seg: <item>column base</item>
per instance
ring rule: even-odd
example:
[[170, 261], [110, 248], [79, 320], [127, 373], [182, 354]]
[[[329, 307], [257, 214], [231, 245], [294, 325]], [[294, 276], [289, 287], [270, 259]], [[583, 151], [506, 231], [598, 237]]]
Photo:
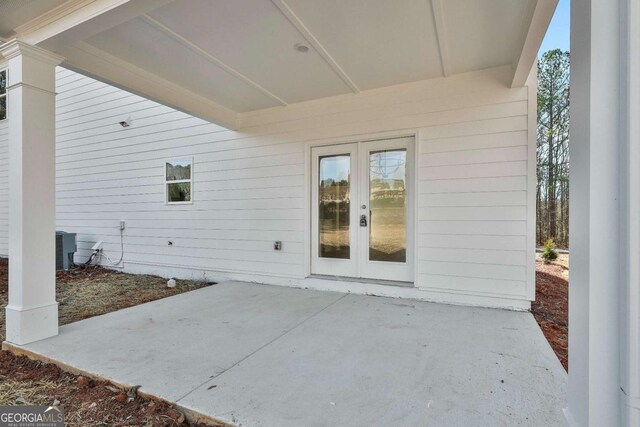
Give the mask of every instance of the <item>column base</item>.
[[50, 304], [31, 308], [24, 308], [12, 306], [5, 307], [6, 319], [6, 341], [19, 345], [23, 345], [58, 335], [58, 303], [54, 302]]

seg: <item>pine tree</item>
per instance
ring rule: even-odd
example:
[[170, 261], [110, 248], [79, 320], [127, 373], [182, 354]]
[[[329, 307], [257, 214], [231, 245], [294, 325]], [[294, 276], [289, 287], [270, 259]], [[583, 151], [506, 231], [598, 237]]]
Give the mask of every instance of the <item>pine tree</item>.
[[544, 53], [538, 64], [538, 101], [537, 158], [538, 164], [537, 211], [538, 218], [537, 229], [538, 234], [537, 239], [539, 243], [552, 239], [562, 246], [567, 246], [568, 214], [568, 193], [569, 159], [568, 155], [569, 133], [569, 77], [570, 63], [569, 52], [556, 49]]

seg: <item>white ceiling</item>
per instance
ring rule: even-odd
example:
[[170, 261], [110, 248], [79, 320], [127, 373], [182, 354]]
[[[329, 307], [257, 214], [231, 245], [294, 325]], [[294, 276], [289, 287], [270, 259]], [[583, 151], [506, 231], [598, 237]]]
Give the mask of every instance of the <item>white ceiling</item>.
[[127, 62], [146, 70], [153, 70], [154, 74], [208, 97], [236, 111], [264, 108], [277, 105], [268, 97], [192, 50], [186, 48], [181, 43], [170, 37], [142, 18], [136, 18], [87, 40], [90, 44]]
[[438, 43], [430, 0], [402, 0], [398, 1], [378, 0], [326, 0], [322, 1], [308, 0], [287, 0], [288, 5], [355, 83], [362, 90], [442, 76]]
[[256, 83], [289, 103], [334, 95], [346, 92], [350, 90], [313, 48], [303, 55], [293, 48], [296, 43], [308, 44], [304, 38], [270, 0], [222, 0], [218, 1], [204, 0], [177, 0], [149, 14], [152, 17], [203, 49]]
[[451, 55], [451, 67], [453, 73], [460, 73], [503, 65], [512, 64], [521, 45], [524, 33], [529, 28], [526, 22], [529, 18], [527, 0], [442, 0], [444, 11], [444, 18]]
[[[109, 27], [103, 15], [100, 25], [76, 34], [87, 34], [84, 40], [73, 40], [73, 34], [48, 40], [42, 45], [64, 55], [74, 67], [100, 77], [100, 69], [89, 65], [85, 56], [78, 56], [74, 48], [84, 46], [84, 51], [104, 52], [112, 63], [129, 64], [179, 88], [183, 88], [233, 112], [244, 112], [326, 97], [487, 68], [513, 64], [521, 51], [537, 0], [164, 0], [154, 3], [147, 0], [128, 1], [129, 10], [141, 10], [124, 19], [122, 11]], [[0, 34], [36, 12], [42, 13], [44, 1], [26, 0], [19, 2], [4, 0], [14, 4], [11, 14], [0, 17]], [[298, 43], [310, 47], [308, 52], [300, 53], [294, 47]], [[46, 0], [54, 7], [61, 0]], [[21, 5], [33, 5], [30, 13]], [[22, 12], [22, 19], [14, 18]]]
[[[119, 58], [200, 93], [233, 110], [241, 112], [442, 76], [443, 68], [431, 0], [283, 0], [175, 0], [149, 13], [148, 18], [137, 18], [90, 38], [86, 42]], [[440, 36], [448, 40], [452, 73], [456, 73], [510, 64], [515, 56], [522, 33], [522, 24], [528, 0], [443, 0], [442, 5], [446, 33]], [[307, 53], [300, 53], [293, 48], [299, 42], [311, 47]], [[339, 67], [337, 73], [331, 62]]]

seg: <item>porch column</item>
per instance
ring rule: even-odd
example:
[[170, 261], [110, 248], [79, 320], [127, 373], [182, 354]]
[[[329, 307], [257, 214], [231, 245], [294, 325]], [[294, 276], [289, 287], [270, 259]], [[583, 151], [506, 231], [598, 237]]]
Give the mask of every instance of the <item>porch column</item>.
[[6, 341], [20, 345], [57, 335], [58, 331], [58, 307], [55, 298], [55, 66], [62, 62], [62, 58], [40, 48], [28, 45], [16, 40], [12, 40], [0, 46], [0, 53], [8, 62], [8, 83], [7, 112], [9, 136], [9, 301], [6, 310]]
[[621, 204], [620, 223], [620, 284], [620, 333], [621, 347], [620, 362], [621, 366], [620, 375], [621, 419], [623, 426], [640, 426], [640, 0], [627, 0], [621, 3], [620, 27], [621, 31], [620, 50], [621, 54], [620, 113], [620, 140], [621, 144], [620, 157], [620, 200]]
[[570, 220], [571, 272], [569, 296], [569, 377], [567, 418], [571, 426], [640, 426], [640, 120], [640, 57], [640, 2], [636, 0], [581, 0], [571, 2], [571, 148]]

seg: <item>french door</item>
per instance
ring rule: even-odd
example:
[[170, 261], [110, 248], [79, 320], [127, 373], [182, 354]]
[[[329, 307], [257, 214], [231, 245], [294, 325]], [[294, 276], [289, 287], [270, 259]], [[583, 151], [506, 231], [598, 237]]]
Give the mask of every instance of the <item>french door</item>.
[[412, 228], [413, 196], [412, 168], [413, 138], [399, 138], [317, 147], [312, 149], [312, 254], [311, 266], [312, 274], [366, 278], [409, 282], [413, 281], [413, 232]]

